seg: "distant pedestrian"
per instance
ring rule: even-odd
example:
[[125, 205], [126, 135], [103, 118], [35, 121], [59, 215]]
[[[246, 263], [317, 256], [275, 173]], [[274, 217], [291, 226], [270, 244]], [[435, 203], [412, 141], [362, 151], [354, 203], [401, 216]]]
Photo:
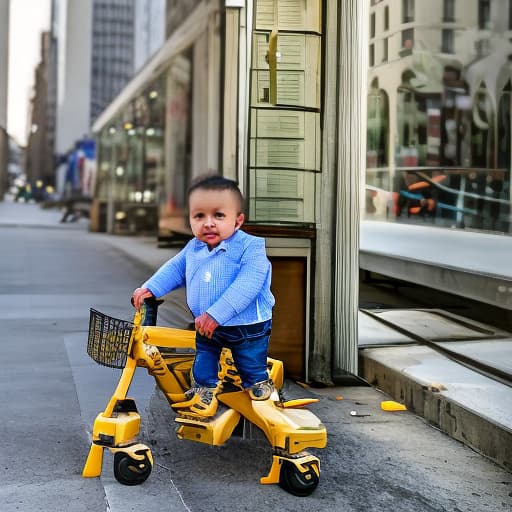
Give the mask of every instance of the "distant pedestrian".
[[133, 292], [133, 301], [136, 308], [140, 308], [146, 298], [160, 297], [177, 288], [186, 286], [187, 302], [195, 318], [196, 336], [196, 353], [192, 371], [193, 387], [186, 393], [188, 401], [173, 405], [178, 409], [201, 416], [210, 416], [216, 413], [217, 403], [219, 358], [223, 347], [230, 348], [244, 387], [252, 398], [258, 400], [268, 399], [275, 390], [267, 372], [267, 357], [272, 319], [272, 311], [275, 301], [270, 289], [271, 279], [271, 265], [266, 255], [264, 239], [250, 235], [240, 230], [245, 218], [243, 211], [243, 197], [235, 181], [216, 175], [201, 178], [190, 187], [188, 195], [190, 224], [194, 237], [179, 253], [168, 261], [147, 281]]

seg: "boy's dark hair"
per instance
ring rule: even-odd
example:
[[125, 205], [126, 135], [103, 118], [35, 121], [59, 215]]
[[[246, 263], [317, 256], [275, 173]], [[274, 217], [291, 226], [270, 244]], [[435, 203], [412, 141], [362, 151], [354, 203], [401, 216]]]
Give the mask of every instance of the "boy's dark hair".
[[234, 193], [237, 198], [238, 198], [240, 206], [240, 213], [244, 212], [244, 198], [238, 186], [237, 182], [219, 175], [208, 175], [204, 176], [200, 176], [193, 181], [188, 190], [188, 196], [189, 198], [192, 192], [199, 189], [206, 190], [228, 190]]

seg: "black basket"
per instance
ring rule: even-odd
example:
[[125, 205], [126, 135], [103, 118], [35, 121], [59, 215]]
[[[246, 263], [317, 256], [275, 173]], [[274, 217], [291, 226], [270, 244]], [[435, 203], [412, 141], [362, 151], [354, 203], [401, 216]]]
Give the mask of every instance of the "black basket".
[[117, 319], [104, 314], [91, 308], [90, 313], [89, 331], [87, 347], [87, 353], [97, 363], [108, 367], [121, 369], [125, 367], [131, 335], [133, 328], [133, 323], [128, 321]]

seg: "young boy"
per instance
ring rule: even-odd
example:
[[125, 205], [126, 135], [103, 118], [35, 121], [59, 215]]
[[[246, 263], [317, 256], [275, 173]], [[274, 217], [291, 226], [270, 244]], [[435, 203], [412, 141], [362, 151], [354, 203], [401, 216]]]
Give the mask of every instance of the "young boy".
[[223, 347], [230, 348], [244, 387], [255, 400], [268, 400], [274, 389], [267, 372], [267, 356], [271, 325], [272, 311], [275, 301], [270, 289], [271, 279], [271, 266], [265, 251], [264, 239], [250, 235], [240, 230], [245, 218], [243, 211], [243, 197], [235, 181], [216, 175], [199, 179], [190, 187], [188, 195], [190, 224], [194, 237], [179, 253], [164, 264], [155, 274], [133, 293], [133, 304], [138, 310], [146, 298], [154, 297], [158, 298], [179, 287], [186, 286], [187, 303], [195, 318], [196, 336], [196, 353], [192, 371], [194, 385], [187, 393], [188, 401], [176, 404], [176, 407], [201, 416], [210, 416], [216, 413], [219, 359]]

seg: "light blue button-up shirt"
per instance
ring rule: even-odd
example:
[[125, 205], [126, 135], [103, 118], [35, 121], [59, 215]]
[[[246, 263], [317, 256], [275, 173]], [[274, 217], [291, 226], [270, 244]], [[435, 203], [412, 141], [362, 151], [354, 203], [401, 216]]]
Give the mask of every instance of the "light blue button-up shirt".
[[221, 325], [228, 326], [253, 324], [271, 319], [275, 300], [270, 290], [271, 278], [271, 265], [266, 255], [264, 239], [238, 230], [228, 239], [224, 240], [210, 252], [207, 244], [194, 238], [175, 256], [162, 265], [142, 286], [148, 288], [157, 299], [177, 288], [186, 286], [187, 303], [195, 318], [205, 311]]

